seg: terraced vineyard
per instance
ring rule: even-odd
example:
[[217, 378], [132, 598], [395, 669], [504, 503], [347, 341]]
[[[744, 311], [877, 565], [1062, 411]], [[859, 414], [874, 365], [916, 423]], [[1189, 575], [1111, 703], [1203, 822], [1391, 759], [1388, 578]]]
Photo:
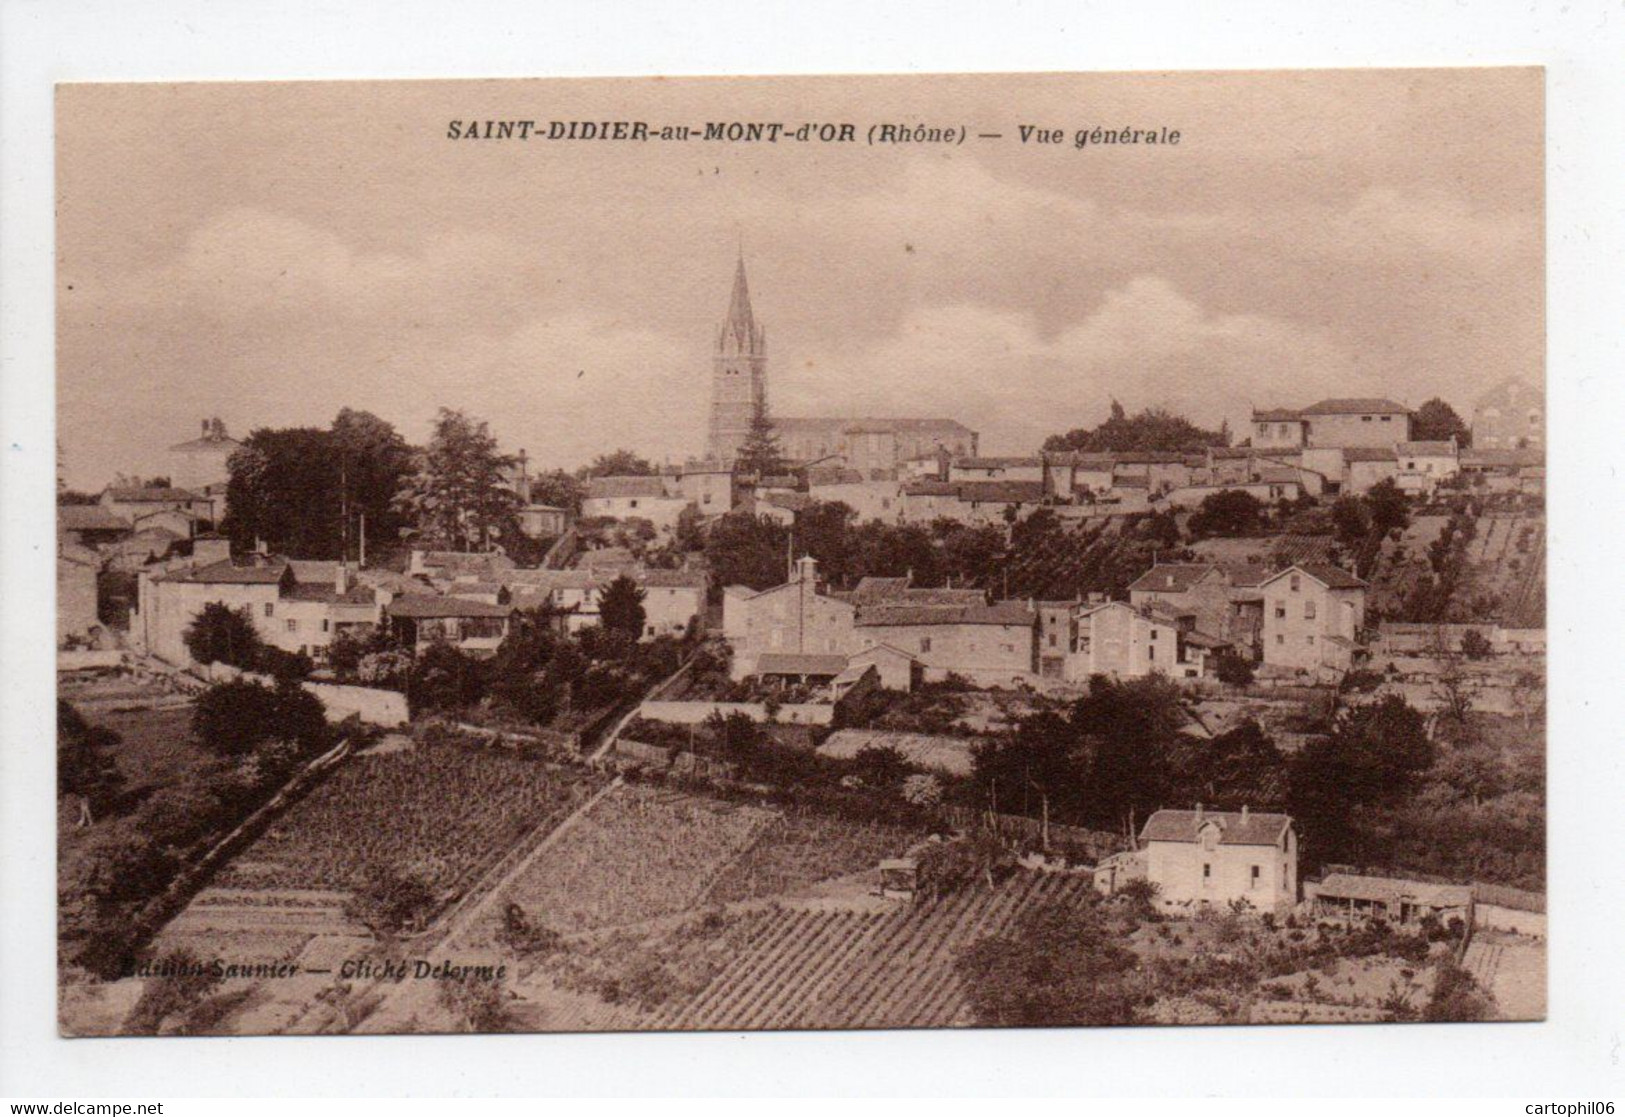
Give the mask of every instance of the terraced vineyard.
[[633, 923], [696, 907], [735, 858], [753, 844], [765, 826], [779, 818], [775, 812], [646, 787], [626, 785], [616, 789], [573, 822], [570, 830], [503, 895], [547, 926], [563, 932]]
[[972, 888], [941, 900], [877, 911], [834, 907], [773, 907], [756, 914], [756, 923], [742, 949], [698, 995], [667, 1005], [638, 1024], [647, 1028], [699, 1030], [938, 1027], [971, 1025], [974, 1021], [953, 967], [959, 950], [965, 945], [1004, 930], [1029, 905], [1050, 900], [1077, 900], [1092, 887], [1087, 877], [1022, 871], [995, 888]]
[[461, 888], [519, 837], [548, 818], [562, 819], [601, 785], [598, 779], [496, 751], [448, 744], [419, 743], [408, 750], [354, 757], [291, 809], [223, 871], [214, 883], [219, 889], [345, 891], [354, 887], [370, 864], [423, 871], [435, 889]]

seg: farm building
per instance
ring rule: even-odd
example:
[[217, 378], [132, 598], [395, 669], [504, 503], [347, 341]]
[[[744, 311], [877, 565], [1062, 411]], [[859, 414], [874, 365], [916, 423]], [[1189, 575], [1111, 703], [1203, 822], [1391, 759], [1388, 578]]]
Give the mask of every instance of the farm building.
[[1305, 886], [1317, 916], [1342, 919], [1379, 918], [1407, 925], [1432, 915], [1445, 923], [1458, 918], [1466, 925], [1472, 925], [1474, 904], [1473, 891], [1469, 886], [1437, 884], [1402, 879], [1333, 873], [1316, 885]]

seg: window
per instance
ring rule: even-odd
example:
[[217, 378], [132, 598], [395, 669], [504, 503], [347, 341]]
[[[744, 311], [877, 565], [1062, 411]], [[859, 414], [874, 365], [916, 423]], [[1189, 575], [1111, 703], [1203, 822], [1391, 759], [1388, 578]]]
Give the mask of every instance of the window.
[[1278, 619], [1285, 619], [1286, 615], [1286, 607], [1284, 603], [1277, 603], [1275, 607], [1275, 617]]
[[264, 617], [270, 617], [273, 615], [274, 604], [271, 602], [266, 602], [264, 605]]
[[1312, 634], [1306, 637], [1306, 642], [1308, 646], [1313, 646], [1315, 643], [1315, 638]]
[[323, 617], [321, 624], [321, 631], [325, 633], [330, 631], [330, 623], [329, 619]]
[[1386, 423], [1391, 421], [1392, 416], [1388, 415], [1384, 415], [1380, 417], [1380, 421]]
[[1051, 632], [1048, 636], [1048, 645], [1053, 648], [1057, 645], [1057, 633]]
[[1157, 639], [1160, 631], [1154, 628], [1150, 631], [1150, 636], [1153, 641]]
[[1277, 633], [1275, 639], [1277, 645], [1284, 645], [1284, 635]]
[[1305, 619], [1312, 620], [1316, 618], [1317, 612], [1316, 602], [1312, 599], [1305, 602], [1304, 615]]
[[1301, 587], [1301, 577], [1297, 574], [1290, 575], [1290, 590], [1295, 593], [1300, 591]]
[[920, 640], [920, 648], [921, 652], [931, 652], [931, 637], [922, 637]]
[[1155, 660], [1156, 654], [1156, 647], [1153, 645], [1147, 645], [1148, 659]]
[[299, 623], [297, 619], [288, 619], [286, 622], [286, 631], [291, 632], [289, 633], [297, 632], [299, 628]]
[[1212, 866], [1210, 862], [1203, 862], [1203, 875], [1204, 885], [1211, 885], [1212, 873]]
[[1373, 417], [1369, 415], [1361, 416], [1362, 422], [1368, 423], [1372, 421]]
[[1255, 864], [1251, 866], [1250, 879], [1249, 887], [1255, 889], [1259, 887], [1261, 878], [1261, 866]]
[[633, 508], [637, 508], [639, 505], [637, 498], [634, 498], [629, 501], [629, 507]]

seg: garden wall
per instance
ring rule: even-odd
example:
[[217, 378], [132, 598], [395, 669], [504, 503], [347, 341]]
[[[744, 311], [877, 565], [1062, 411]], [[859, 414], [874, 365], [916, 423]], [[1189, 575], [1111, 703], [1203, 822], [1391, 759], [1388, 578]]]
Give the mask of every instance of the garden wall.
[[[409, 710], [405, 695], [395, 691], [330, 683], [306, 681], [300, 685], [321, 701], [329, 721], [338, 722], [357, 715], [363, 723], [389, 728], [404, 726], [409, 720]], [[269, 676], [243, 671], [223, 663], [216, 662], [206, 665], [194, 664], [194, 670], [211, 681], [221, 681], [243, 677], [267, 685], [274, 685], [274, 680]]]
[[[765, 722], [769, 720], [766, 707], [763, 703], [706, 701], [671, 701], [652, 700], [641, 703], [638, 716], [651, 720], [680, 724], [696, 724], [704, 722], [715, 713], [725, 717], [735, 713], [743, 713], [754, 721]], [[835, 708], [832, 704], [810, 703], [792, 703], [779, 706], [776, 712], [776, 721], [826, 726], [832, 723]]]
[[1535, 912], [1515, 909], [1493, 904], [1477, 903], [1474, 909], [1474, 926], [1483, 929], [1510, 931], [1544, 939], [1547, 931], [1547, 915], [1543, 912]]
[[57, 671], [69, 671], [116, 668], [124, 662], [124, 653], [116, 649], [106, 650], [78, 650], [58, 651], [57, 656]]

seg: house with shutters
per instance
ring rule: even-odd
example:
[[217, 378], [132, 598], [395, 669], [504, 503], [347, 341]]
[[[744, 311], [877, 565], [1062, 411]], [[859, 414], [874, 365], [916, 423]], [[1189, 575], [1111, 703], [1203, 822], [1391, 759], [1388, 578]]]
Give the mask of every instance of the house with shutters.
[[1253, 812], [1244, 806], [1239, 812], [1205, 810], [1200, 804], [1193, 810], [1158, 810], [1147, 820], [1138, 837], [1146, 878], [1158, 887], [1158, 900], [1166, 906], [1224, 905], [1243, 900], [1261, 912], [1272, 912], [1296, 904], [1298, 885], [1298, 843], [1292, 819], [1284, 814]]
[[1299, 563], [1263, 579], [1258, 589], [1263, 603], [1261, 640], [1263, 664], [1296, 671], [1346, 671], [1352, 666], [1358, 647], [1358, 640], [1365, 623], [1366, 583], [1351, 573], [1328, 563]]
[[1412, 411], [1404, 405], [1387, 398], [1336, 398], [1322, 400], [1303, 409], [1259, 409], [1252, 412], [1252, 446], [1270, 450], [1317, 448], [1385, 447], [1390, 449], [1399, 443], [1411, 440]]

